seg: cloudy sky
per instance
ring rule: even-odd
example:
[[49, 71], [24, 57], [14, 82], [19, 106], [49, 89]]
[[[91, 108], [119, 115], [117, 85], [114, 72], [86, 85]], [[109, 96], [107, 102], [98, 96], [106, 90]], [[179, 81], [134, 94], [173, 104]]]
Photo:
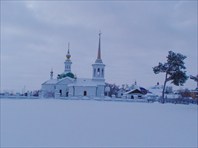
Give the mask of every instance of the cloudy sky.
[[[132, 84], [135, 80], [140, 85], [146, 87], [152, 86], [159, 82], [162, 84], [164, 79], [164, 74], [155, 75], [151, 68], [159, 64], [157, 62], [165, 62], [169, 50], [181, 53], [187, 56], [185, 60], [187, 69], [187, 74], [196, 75], [198, 72], [197, 58], [198, 54], [197, 49], [197, 1], [100, 1], [26, 1], [1, 1], [1, 90], [12, 90], [21, 91], [24, 87], [29, 90], [40, 89], [42, 83], [49, 79], [49, 75], [51, 68], [53, 68], [55, 77], [64, 71], [64, 63], [68, 42], [70, 42], [72, 66], [72, 70], [78, 77], [91, 78], [92, 74], [92, 69], [91, 64], [95, 63], [98, 45], [98, 34], [100, 29], [102, 32], [102, 40], [101, 44], [102, 50], [102, 58], [105, 65], [106, 63], [106, 82], [119, 84]], [[196, 85], [194, 81], [188, 80], [184, 87], [195, 88]]]

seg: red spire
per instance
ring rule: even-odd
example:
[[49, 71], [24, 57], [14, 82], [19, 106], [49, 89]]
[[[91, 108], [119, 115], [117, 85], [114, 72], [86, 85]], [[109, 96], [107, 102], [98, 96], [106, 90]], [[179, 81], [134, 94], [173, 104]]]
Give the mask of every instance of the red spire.
[[101, 47], [100, 43], [101, 45], [101, 30], [99, 33], [99, 41], [98, 52], [97, 59], [101, 59], [101, 49], [100, 49]]

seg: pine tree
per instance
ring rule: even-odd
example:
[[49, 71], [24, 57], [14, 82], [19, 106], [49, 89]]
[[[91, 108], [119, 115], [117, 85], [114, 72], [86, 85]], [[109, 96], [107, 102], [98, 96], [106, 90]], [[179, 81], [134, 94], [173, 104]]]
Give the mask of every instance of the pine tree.
[[187, 74], [186, 76], [186, 71], [183, 71], [187, 68], [184, 65], [184, 60], [187, 57], [179, 53], [174, 53], [173, 51], [169, 51], [169, 53], [167, 57], [167, 62], [163, 64], [161, 63], [158, 64], [158, 66], [153, 67], [154, 74], [165, 73], [165, 78], [163, 87], [162, 98], [162, 103], [164, 103], [164, 94], [166, 86], [166, 83], [169, 81], [171, 81], [171, 83], [177, 86], [182, 85], [185, 83], [188, 78]]

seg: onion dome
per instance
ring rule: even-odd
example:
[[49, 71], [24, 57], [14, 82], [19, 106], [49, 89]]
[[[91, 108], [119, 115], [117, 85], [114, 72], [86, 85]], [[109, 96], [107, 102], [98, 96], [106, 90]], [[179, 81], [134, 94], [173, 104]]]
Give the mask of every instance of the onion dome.
[[71, 56], [68, 48], [68, 52], [66, 56], [67, 60], [70, 60]]
[[70, 53], [70, 49], [69, 51], [70, 47], [70, 44], [68, 42], [68, 51], [66, 56], [67, 60], [70, 60], [71, 56]]

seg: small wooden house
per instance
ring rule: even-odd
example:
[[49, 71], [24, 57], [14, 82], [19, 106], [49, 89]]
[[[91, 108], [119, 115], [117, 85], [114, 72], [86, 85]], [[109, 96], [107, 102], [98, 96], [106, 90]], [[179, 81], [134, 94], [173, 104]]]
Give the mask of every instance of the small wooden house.
[[133, 89], [125, 93], [125, 97], [129, 99], [143, 99], [144, 95], [142, 91], [139, 89]]

